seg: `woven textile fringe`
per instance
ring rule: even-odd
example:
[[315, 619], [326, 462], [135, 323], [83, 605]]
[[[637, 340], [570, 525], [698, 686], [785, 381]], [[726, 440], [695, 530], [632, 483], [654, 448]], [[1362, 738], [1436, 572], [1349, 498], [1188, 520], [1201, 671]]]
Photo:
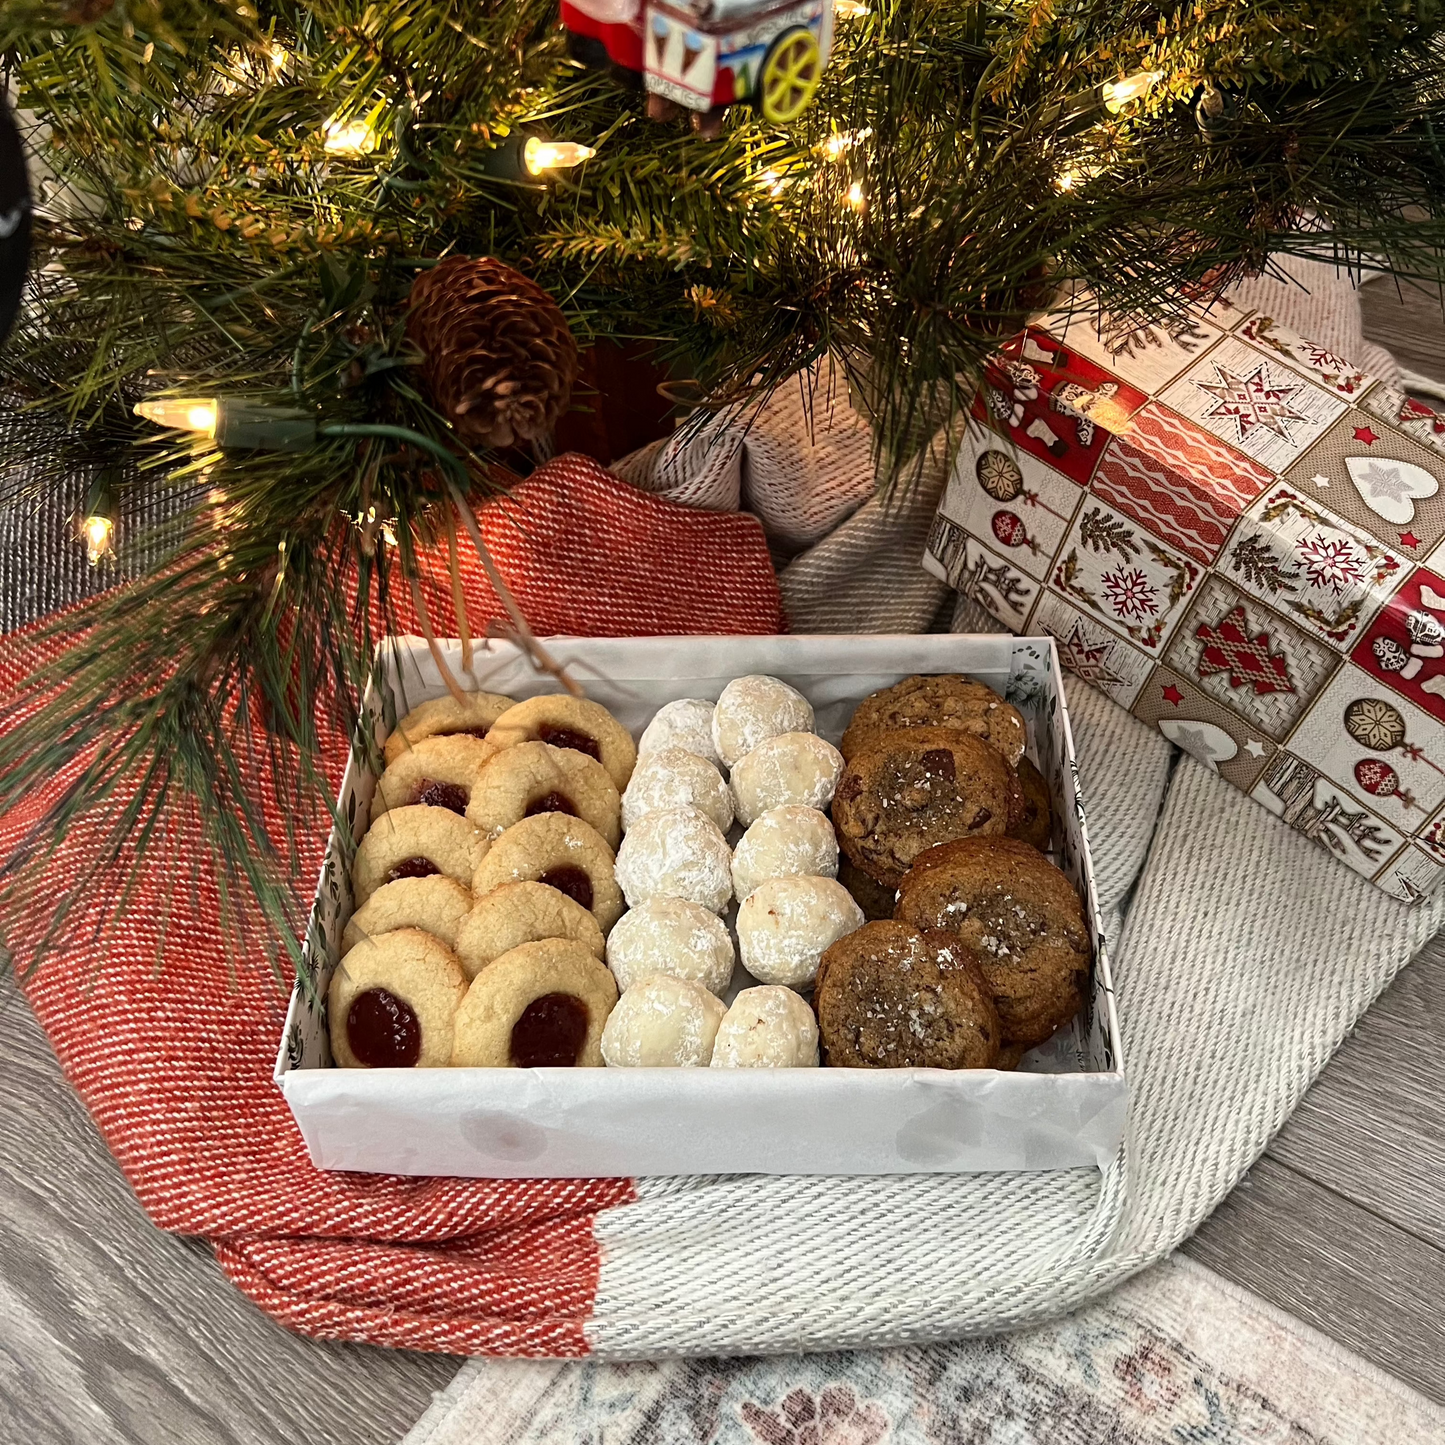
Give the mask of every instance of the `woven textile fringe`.
[[[1411, 909], [1393, 901], [1098, 693], [1078, 684], [1068, 690], [1103, 904], [1113, 938], [1120, 915], [1127, 920], [1112, 952], [1133, 1108], [1126, 1143], [1109, 1171], [863, 1179], [734, 1178], [640, 1181], [637, 1202], [604, 1212], [596, 1225], [604, 1260], [588, 1338], [599, 1353], [618, 1358], [856, 1348], [952, 1338], [1020, 1328], [1073, 1309], [1162, 1257], [1193, 1231], [1254, 1161], [1363, 1011], [1445, 919], [1445, 899]], [[900, 514], [886, 521], [871, 500], [781, 574], [795, 629], [857, 630], [859, 597], [876, 601], [864, 614], [875, 628], [925, 628], [940, 596], [914, 587], [920, 541], [901, 559], [893, 547]], [[848, 421], [840, 444], [821, 434], [806, 465], [763, 476], [758, 460], [784, 451], [755, 444], [756, 432], [799, 431], [805, 410], [793, 395], [780, 395], [743, 435], [725, 418], [716, 437], [689, 440], [694, 453], [729, 454], [753, 493], [779, 496], [818, 477], [837, 496], [848, 489], [829, 469], [856, 455]], [[1321, 266], [1310, 272], [1311, 293], [1264, 281], [1248, 300], [1347, 355], [1364, 353], [1356, 304], [1343, 279]], [[644, 460], [654, 485], [687, 458], [664, 447]], [[933, 504], [922, 487], [903, 515], [907, 526], [926, 528]], [[1389, 377], [1396, 369], [1376, 355], [1367, 361]]]

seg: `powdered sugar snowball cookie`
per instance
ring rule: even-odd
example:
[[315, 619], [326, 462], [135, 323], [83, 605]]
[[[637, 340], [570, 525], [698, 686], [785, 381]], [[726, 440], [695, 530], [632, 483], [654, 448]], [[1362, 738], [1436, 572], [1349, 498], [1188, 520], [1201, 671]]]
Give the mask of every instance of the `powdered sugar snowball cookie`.
[[843, 885], [831, 878], [809, 877], [773, 878], [759, 885], [743, 900], [737, 915], [738, 946], [744, 967], [762, 983], [784, 985], [794, 989], [811, 987], [823, 952], [836, 941], [862, 927], [866, 920], [862, 910]]
[[767, 738], [732, 766], [731, 785], [736, 816], [746, 827], [768, 809], [792, 804], [822, 810], [830, 803], [845, 764], [841, 753], [823, 738], [809, 732], [791, 732]]
[[788, 988], [773, 984], [741, 990], [719, 1025], [710, 1062], [711, 1068], [770, 1068], [819, 1067], [819, 1035], [813, 1011], [800, 995]]
[[601, 1053], [609, 1067], [706, 1067], [712, 1056], [715, 1037], [726, 1010], [720, 999], [698, 983], [664, 974], [652, 974], [625, 991], [609, 1015], [601, 1037]]
[[734, 851], [732, 869], [735, 896], [743, 900], [760, 884], [770, 878], [797, 876], [834, 877], [838, 872], [839, 854], [836, 836], [831, 822], [825, 814], [815, 808], [790, 805], [770, 809], [753, 821]]
[[676, 897], [656, 897], [624, 914], [607, 939], [607, 962], [624, 993], [641, 979], [655, 973], [664, 973], [693, 982], [720, 996], [727, 990], [735, 967], [735, 951], [729, 930], [716, 914], [698, 903]]
[[644, 815], [625, 835], [615, 862], [615, 879], [630, 907], [637, 908], [656, 897], [685, 898], [720, 914], [732, 897], [731, 852], [722, 833], [712, 819], [698, 809], [685, 807], [664, 809]]
[[731, 681], [723, 690], [715, 706], [712, 725], [712, 737], [719, 760], [730, 768], [767, 738], [780, 734], [813, 731], [815, 718], [812, 706], [800, 692], [778, 679], [764, 675], [748, 675]]
[[691, 807], [703, 812], [725, 833], [732, 825], [734, 813], [731, 793], [716, 766], [705, 757], [679, 748], [669, 748], [641, 756], [621, 801], [621, 816], [623, 829], [631, 829], [637, 821], [648, 813], [667, 808]]
[[701, 756], [716, 764], [720, 762], [712, 737], [714, 704], [706, 699], [684, 698], [665, 704], [655, 715], [642, 734], [637, 746], [639, 759], [650, 753], [676, 748]]

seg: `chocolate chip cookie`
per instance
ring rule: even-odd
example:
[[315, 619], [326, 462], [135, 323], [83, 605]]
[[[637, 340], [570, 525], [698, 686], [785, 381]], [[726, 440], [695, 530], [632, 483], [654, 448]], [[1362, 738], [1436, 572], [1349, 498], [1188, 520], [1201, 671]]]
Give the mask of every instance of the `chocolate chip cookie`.
[[873, 743], [850, 759], [834, 797], [832, 815], [842, 850], [858, 867], [885, 886], [897, 887], [919, 853], [937, 844], [971, 836], [1002, 834], [1008, 825], [1011, 799], [1018, 786], [1011, 767], [996, 750], [975, 736], [950, 729], [918, 727], [877, 735]]
[[1011, 813], [1007, 836], [1018, 839], [1041, 851], [1046, 851], [1050, 845], [1052, 834], [1052, 810], [1047, 783], [1038, 769], [1029, 758], [1021, 757], [1015, 769], [1022, 796], [1022, 807]]
[[999, 1052], [999, 1022], [975, 958], [956, 938], [896, 921], [878, 921], [867, 924], [833, 944], [822, 956], [814, 989], [825, 1064], [834, 1067], [877, 1068], [929, 1067], [951, 1069], [992, 1067]]
[[880, 733], [915, 727], [947, 727], [981, 737], [1000, 752], [1012, 766], [1023, 756], [1027, 732], [1021, 714], [985, 685], [960, 675], [913, 676], [866, 697], [856, 710], [839, 746], [846, 760], [875, 744]]
[[895, 917], [918, 928], [946, 930], [975, 952], [999, 1015], [1005, 1043], [1032, 1047], [1047, 1039], [1079, 1010], [1088, 986], [1091, 952], [1082, 906], [1066, 876], [1026, 842], [991, 836], [952, 842], [920, 854], [901, 886]]

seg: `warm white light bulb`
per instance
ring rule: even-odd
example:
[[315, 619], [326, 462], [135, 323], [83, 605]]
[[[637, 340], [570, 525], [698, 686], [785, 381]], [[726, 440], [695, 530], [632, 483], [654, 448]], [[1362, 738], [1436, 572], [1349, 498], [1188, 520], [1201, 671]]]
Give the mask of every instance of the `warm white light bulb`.
[[352, 157], [361, 156], [372, 148], [373, 138], [370, 128], [364, 120], [355, 119], [345, 122], [334, 120], [328, 122], [325, 131], [324, 148], [329, 154]]
[[95, 565], [110, 552], [114, 530], [114, 523], [108, 516], [92, 515], [85, 518], [81, 525], [81, 533], [86, 545], [88, 563]]
[[1118, 81], [1103, 83], [1102, 92], [1105, 108], [1112, 114], [1118, 114], [1128, 103], [1145, 95], [1165, 76], [1163, 71], [1154, 70], [1136, 73]]
[[530, 175], [539, 176], [550, 170], [572, 168], [597, 154], [595, 148], [576, 143], [544, 141], [536, 137], [530, 137], [526, 142], [523, 154], [524, 163]]
[[861, 182], [855, 180], [850, 184], [845, 195], [846, 204], [856, 210], [861, 210], [865, 202], [864, 190]]
[[214, 437], [217, 425], [218, 405], [214, 399], [161, 399], [136, 403], [134, 410], [135, 414], [159, 426], [180, 430], [187, 430]]

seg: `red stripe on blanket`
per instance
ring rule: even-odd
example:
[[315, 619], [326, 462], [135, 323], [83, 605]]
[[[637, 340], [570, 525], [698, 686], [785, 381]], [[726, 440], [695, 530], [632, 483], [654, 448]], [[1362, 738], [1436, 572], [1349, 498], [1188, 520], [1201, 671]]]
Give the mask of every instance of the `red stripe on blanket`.
[[[271, 1073], [287, 1001], [262, 948], [222, 926], [219, 889], [199, 859], [194, 821], [177, 825], [163, 850], [179, 871], [153, 853], [121, 925], [99, 934], [102, 898], [68, 924], [65, 947], [29, 980], [26, 991], [67, 1073], [153, 1220], [165, 1229], [214, 1237], [225, 1270], [257, 1303], [293, 1328], [316, 1335], [456, 1353], [579, 1354], [599, 1268], [591, 1224], [597, 1212], [634, 1197], [628, 1180], [496, 1181], [329, 1173], [314, 1169]], [[761, 529], [752, 517], [691, 511], [629, 487], [585, 458], [564, 456], [482, 512], [483, 534], [536, 631], [596, 635], [780, 631], [779, 592]], [[57, 644], [22, 633], [0, 644], [0, 689], [11, 691]], [[462, 549], [464, 588], [474, 626], [500, 613], [474, 552]], [[10, 857], [62, 779], [0, 819], [0, 850]], [[309, 900], [330, 825], [319, 816], [296, 861], [297, 897]], [[428, 604], [438, 631], [454, 629], [444, 553], [432, 559]], [[33, 957], [38, 919], [24, 915], [5, 920], [18, 967]], [[61, 878], [81, 866], [95, 840], [76, 835], [53, 865]], [[333, 728], [322, 737], [331, 775], [340, 778], [348, 741]], [[273, 794], [265, 805], [268, 826], [279, 830], [282, 808]], [[416, 632], [418, 622], [403, 608], [399, 626]]]

